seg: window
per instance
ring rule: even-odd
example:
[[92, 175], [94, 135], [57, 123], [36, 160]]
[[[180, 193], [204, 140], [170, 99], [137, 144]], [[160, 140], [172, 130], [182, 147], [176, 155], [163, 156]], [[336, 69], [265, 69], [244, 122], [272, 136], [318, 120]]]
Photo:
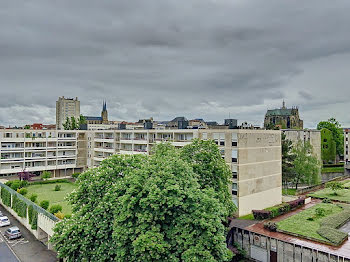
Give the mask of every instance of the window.
[[237, 146], [237, 133], [232, 133], [232, 146], [235, 147]]
[[237, 150], [232, 150], [232, 161], [233, 163], [237, 163]]
[[232, 190], [237, 190], [238, 189], [237, 184], [238, 183], [233, 183], [232, 186]]
[[237, 179], [238, 175], [237, 176], [237, 172], [232, 172], [232, 177], [233, 179]]

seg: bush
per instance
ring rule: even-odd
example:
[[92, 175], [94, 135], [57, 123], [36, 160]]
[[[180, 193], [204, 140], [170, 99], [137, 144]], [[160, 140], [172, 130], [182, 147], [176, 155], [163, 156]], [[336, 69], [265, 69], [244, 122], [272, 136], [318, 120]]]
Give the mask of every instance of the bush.
[[51, 172], [45, 171], [43, 171], [41, 177], [41, 178], [45, 180], [51, 178], [52, 175]]
[[20, 182], [20, 187], [22, 188], [28, 186], [28, 182], [29, 181], [23, 180], [21, 181]]
[[271, 214], [271, 212], [266, 210], [252, 210], [253, 215], [256, 220], [262, 220], [270, 218]]
[[78, 173], [73, 173], [72, 176], [73, 178], [77, 179], [78, 177], [81, 173], [77, 172]]
[[18, 193], [22, 194], [20, 195], [25, 195], [29, 192], [28, 191], [26, 188], [22, 188], [18, 190], [20, 191]]
[[41, 201], [39, 205], [41, 205], [39, 206], [46, 210], [48, 209], [49, 205], [49, 201], [48, 200], [44, 200], [42, 201]]
[[316, 208], [315, 211], [316, 216], [319, 217], [324, 217], [326, 212], [324, 208]]
[[61, 189], [61, 185], [56, 185], [54, 189], [54, 191], [60, 191]]
[[8, 181], [4, 184], [7, 185], [8, 187], [12, 187], [11, 186], [13, 182], [14, 181]]
[[348, 234], [340, 231], [334, 228], [330, 227], [323, 226], [318, 229], [317, 232], [319, 235], [327, 239], [333, 244], [337, 246], [341, 245], [347, 238], [348, 240]]
[[34, 193], [32, 194], [31, 195], [29, 199], [33, 202], [35, 203], [38, 196], [38, 195]]
[[10, 187], [14, 190], [17, 191], [20, 187], [21, 189], [21, 181], [17, 180], [16, 180], [12, 181], [12, 182]]
[[276, 232], [277, 231], [277, 227], [276, 223], [270, 221], [266, 223], [264, 223], [264, 228], [272, 232]]
[[31, 227], [34, 231], [35, 230], [37, 229], [38, 213], [34, 208], [33, 210]]
[[72, 215], [70, 214], [66, 214], [68, 215], [64, 215], [64, 219], [70, 219]]
[[53, 214], [58, 218], [62, 220], [63, 218], [64, 220], [65, 215], [60, 211], [59, 211], [56, 213]]
[[23, 218], [27, 216], [27, 205], [22, 199], [18, 198], [18, 196], [17, 195], [13, 195], [12, 205], [12, 209], [21, 217]]
[[50, 213], [54, 214], [62, 211], [62, 206], [57, 204], [56, 205], [52, 205], [49, 210]]
[[328, 198], [324, 198], [322, 201], [322, 203], [332, 203], [332, 201]]
[[7, 189], [3, 188], [1, 188], [1, 197], [2, 201], [5, 205], [10, 207], [11, 205], [11, 194]]

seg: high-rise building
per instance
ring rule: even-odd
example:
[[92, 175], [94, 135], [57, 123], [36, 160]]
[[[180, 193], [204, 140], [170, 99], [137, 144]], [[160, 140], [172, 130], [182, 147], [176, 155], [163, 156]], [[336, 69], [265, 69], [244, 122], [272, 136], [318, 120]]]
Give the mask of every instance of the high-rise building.
[[75, 99], [71, 98], [66, 98], [63, 96], [59, 98], [57, 102], [56, 100], [56, 125], [57, 129], [64, 129], [63, 126], [67, 119], [73, 117], [77, 119], [80, 117], [80, 102], [77, 97]]

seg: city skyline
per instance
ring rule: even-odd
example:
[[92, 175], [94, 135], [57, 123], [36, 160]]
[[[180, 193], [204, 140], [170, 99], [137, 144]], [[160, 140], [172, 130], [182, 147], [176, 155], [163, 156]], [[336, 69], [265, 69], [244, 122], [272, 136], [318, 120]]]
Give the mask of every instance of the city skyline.
[[350, 3], [346, 1], [329, 2], [323, 1], [309, 1], [300, 6], [290, 2], [229, 1], [190, 0], [186, 6], [179, 2], [171, 1], [123, 2], [61, 1], [57, 3], [42, 1], [19, 3], [23, 1], [3, 2], [1, 18], [2, 22], [0, 43], [1, 69], [0, 125], [22, 125], [35, 122], [55, 123], [55, 102], [59, 96], [78, 97], [82, 101], [81, 112], [85, 115], [95, 115], [100, 113], [101, 101], [107, 99], [110, 119], [135, 121], [141, 118], [153, 117], [160, 120], [170, 120], [177, 116], [220, 121], [229, 116], [261, 126], [267, 109], [279, 108], [284, 98], [288, 107], [298, 106], [306, 128], [315, 128], [319, 121], [335, 117], [345, 126], [350, 126], [346, 110], [349, 92], [347, 87], [350, 77], [347, 73], [350, 41], [346, 26], [350, 21], [347, 12]]

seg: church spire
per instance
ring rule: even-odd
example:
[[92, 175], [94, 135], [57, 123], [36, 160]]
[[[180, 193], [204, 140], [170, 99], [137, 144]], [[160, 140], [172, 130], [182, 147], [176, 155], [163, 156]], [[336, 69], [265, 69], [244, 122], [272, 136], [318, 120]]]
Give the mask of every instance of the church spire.
[[283, 98], [282, 109], [286, 109], [286, 107], [284, 99]]
[[103, 106], [103, 110], [101, 111], [106, 111], [107, 110], [106, 101], [104, 99]]

